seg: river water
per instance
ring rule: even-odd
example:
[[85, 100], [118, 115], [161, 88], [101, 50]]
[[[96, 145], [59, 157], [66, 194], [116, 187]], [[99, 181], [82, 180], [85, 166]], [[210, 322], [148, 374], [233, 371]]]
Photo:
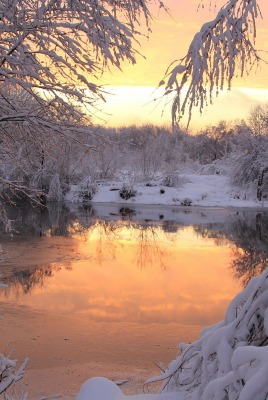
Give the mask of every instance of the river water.
[[9, 287], [0, 289], [0, 304], [3, 318], [0, 327], [2, 353], [8, 354], [13, 349], [15, 358], [22, 360], [26, 357], [30, 359], [25, 377], [17, 386], [17, 390], [28, 391], [30, 400], [52, 396], [73, 398], [84, 381], [93, 376], [105, 376], [115, 381], [125, 381], [121, 388], [126, 394], [156, 389], [142, 386], [145, 380], [156, 374], [178, 355], [178, 343], [196, 340], [204, 326], [219, 322], [224, 316], [228, 303], [240, 291], [250, 278], [265, 268], [268, 255], [268, 220], [266, 214], [247, 211], [204, 209], [200, 210], [172, 208], [142, 207], [129, 208], [117, 206], [69, 206], [56, 204], [43, 211], [30, 209], [8, 210], [12, 223], [10, 234], [1, 234], [0, 281]]

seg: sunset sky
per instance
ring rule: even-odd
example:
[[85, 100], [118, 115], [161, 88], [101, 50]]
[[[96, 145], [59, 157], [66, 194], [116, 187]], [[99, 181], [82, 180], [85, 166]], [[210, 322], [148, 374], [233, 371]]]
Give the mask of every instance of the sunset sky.
[[[153, 5], [152, 10], [155, 18], [152, 24], [152, 33], [149, 39], [141, 38], [141, 46], [140, 51], [145, 58], [138, 56], [136, 66], [126, 63], [123, 67], [123, 72], [114, 69], [110, 74], [106, 73], [103, 78], [103, 82], [113, 95], [109, 96], [106, 103], [102, 108], [103, 112], [102, 116], [109, 126], [150, 123], [164, 125], [171, 123], [170, 104], [164, 105], [163, 101], [153, 100], [161, 98], [162, 92], [155, 90], [170, 63], [184, 56], [195, 33], [201, 28], [202, 24], [214, 18], [218, 7], [209, 9], [209, 1], [204, 1], [206, 8], [197, 10], [199, 0], [165, 0], [165, 4], [170, 10], [170, 15]], [[223, 119], [230, 120], [246, 118], [251, 108], [259, 103], [268, 103], [268, 65], [263, 63], [257, 71], [253, 71], [251, 75], [245, 79], [234, 80], [232, 91], [228, 93], [227, 89], [216, 98], [213, 106], [209, 106], [201, 117], [198, 111], [194, 113], [190, 128], [195, 131], [209, 124], [214, 124]], [[259, 1], [263, 17], [258, 19], [256, 47], [264, 51], [268, 51], [268, 4], [266, 0]], [[217, 1], [218, 6], [224, 2]], [[182, 123], [186, 124], [186, 120]]]

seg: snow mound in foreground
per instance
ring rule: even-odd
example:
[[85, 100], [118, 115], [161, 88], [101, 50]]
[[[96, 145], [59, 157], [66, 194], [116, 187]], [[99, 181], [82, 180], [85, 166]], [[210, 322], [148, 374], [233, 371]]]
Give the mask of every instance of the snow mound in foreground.
[[158, 394], [145, 394], [125, 396], [123, 393], [115, 383], [106, 378], [99, 377], [95, 377], [86, 381], [81, 387], [78, 395], [75, 400], [124, 400], [128, 399], [135, 400], [183, 400], [183, 398], [179, 397], [177, 392], [172, 393]]
[[98, 377], [94, 377], [86, 381], [81, 387], [78, 395], [75, 400], [118, 400], [123, 398], [123, 393], [115, 383], [105, 378]]
[[145, 394], [129, 396], [124, 396], [121, 390], [112, 382], [104, 378], [92, 378], [83, 384], [76, 400], [119, 400], [127, 398], [133, 400], [239, 400], [263, 400], [268, 399], [268, 268], [264, 273], [258, 277], [252, 279], [247, 287], [233, 299], [227, 310], [225, 318], [222, 322], [204, 329], [199, 340], [189, 344], [180, 344], [181, 350], [180, 356], [170, 364], [162, 374], [147, 381], [147, 384], [160, 380], [165, 382], [160, 393], [155, 395], [151, 394]]
[[228, 308], [224, 320], [218, 324], [207, 328], [202, 333], [200, 339], [190, 344], [180, 344], [182, 352], [178, 358], [169, 365], [164, 373], [147, 381], [146, 383], [166, 379], [162, 392], [177, 391], [181, 393], [186, 400], [227, 400], [266, 400], [268, 395], [268, 269], [258, 277], [252, 279], [247, 287], [233, 299]]

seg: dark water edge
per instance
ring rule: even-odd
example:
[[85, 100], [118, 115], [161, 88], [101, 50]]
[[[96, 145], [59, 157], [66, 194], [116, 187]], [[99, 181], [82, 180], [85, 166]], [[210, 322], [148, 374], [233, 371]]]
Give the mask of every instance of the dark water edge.
[[208, 225], [218, 230], [217, 226], [223, 228], [227, 234], [230, 223], [241, 220], [248, 221], [248, 225], [256, 224], [258, 226], [257, 231], [268, 219], [268, 210], [252, 209], [245, 209], [194, 207], [186, 207], [147, 205], [138, 205], [98, 203], [71, 203], [51, 202], [43, 207], [36, 207], [23, 203], [16, 207], [6, 205], [4, 208], [10, 223], [9, 229], [5, 231], [3, 221], [0, 227], [0, 234], [2, 238], [5, 233], [24, 236], [42, 236], [47, 234], [58, 236], [71, 236], [71, 227], [78, 221], [81, 229], [90, 227], [97, 219], [101, 219], [105, 221], [129, 221], [136, 222], [142, 225], [159, 224], [165, 229], [165, 225], [171, 224], [181, 226], [201, 226]]

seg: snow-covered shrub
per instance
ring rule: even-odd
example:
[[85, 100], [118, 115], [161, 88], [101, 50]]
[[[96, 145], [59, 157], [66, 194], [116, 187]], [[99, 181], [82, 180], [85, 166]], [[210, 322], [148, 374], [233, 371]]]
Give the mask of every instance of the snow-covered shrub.
[[164, 178], [161, 183], [161, 185], [168, 187], [178, 187], [180, 181], [178, 176], [174, 174], [173, 175], [169, 175]]
[[[8, 388], [13, 384], [23, 378], [25, 368], [28, 362], [28, 359], [25, 359], [24, 361], [18, 369], [16, 369], [17, 365], [17, 360], [11, 360], [0, 354], [0, 394], [5, 393]], [[24, 398], [26, 399], [26, 395]]]
[[[181, 187], [188, 182], [189, 182], [185, 176], [184, 175], [174, 174], [168, 174], [160, 181], [162, 182], [158, 182], [158, 186], [159, 184], [166, 187], [175, 187], [173, 188]], [[185, 168], [180, 166], [183, 173], [185, 173], [184, 169]], [[192, 172], [191, 170], [190, 174]]]
[[184, 198], [181, 202], [181, 205], [184, 206], [191, 206], [192, 204], [192, 200], [188, 198]]
[[119, 192], [120, 197], [125, 200], [127, 200], [131, 198], [136, 196], [137, 192], [133, 187], [131, 184], [124, 183], [120, 189]]
[[205, 328], [197, 341], [189, 344], [180, 343], [181, 353], [177, 359], [171, 363], [161, 375], [148, 380], [146, 384], [165, 379], [162, 391], [177, 391], [187, 400], [264, 400], [268, 398], [268, 382], [267, 378], [268, 364], [268, 267], [261, 275], [252, 279], [246, 288], [231, 301], [223, 321], [215, 325]]
[[95, 182], [92, 181], [91, 178], [87, 177], [88, 178], [83, 179], [78, 186], [78, 200], [81, 201], [88, 201], [92, 200], [93, 197], [97, 191], [97, 187], [95, 183]]
[[[24, 374], [25, 368], [28, 362], [28, 358], [25, 359], [19, 368], [17, 368], [17, 360], [12, 360], [5, 356], [1, 354], [0, 355], [0, 394], [5, 394], [4, 398], [8, 400], [9, 398], [6, 394], [7, 389], [11, 387], [14, 383], [22, 379]], [[22, 395], [20, 400], [26, 400], [27, 396], [28, 395]], [[2, 287], [6, 287], [6, 285], [0, 283], [0, 288]]]
[[[268, 145], [268, 136], [260, 137], [255, 137], [252, 135], [247, 134], [243, 135], [242, 134], [237, 138], [237, 142], [236, 144], [237, 148], [232, 157], [230, 170], [231, 182], [237, 187], [244, 190], [251, 191], [255, 198], [257, 197], [257, 192], [258, 188], [261, 189], [262, 197], [267, 197], [268, 193], [268, 174], [262, 172], [267, 171], [268, 163], [268, 157], [267, 153]], [[261, 177], [261, 187], [258, 182]]]
[[200, 175], [220, 175], [221, 173], [221, 171], [217, 164], [219, 164], [216, 162], [214, 163], [212, 163], [204, 165], [200, 170]]
[[51, 181], [49, 185], [49, 190], [47, 196], [47, 201], [62, 201], [63, 197], [63, 195], [60, 180], [59, 175], [60, 174], [56, 173], [51, 180]]

